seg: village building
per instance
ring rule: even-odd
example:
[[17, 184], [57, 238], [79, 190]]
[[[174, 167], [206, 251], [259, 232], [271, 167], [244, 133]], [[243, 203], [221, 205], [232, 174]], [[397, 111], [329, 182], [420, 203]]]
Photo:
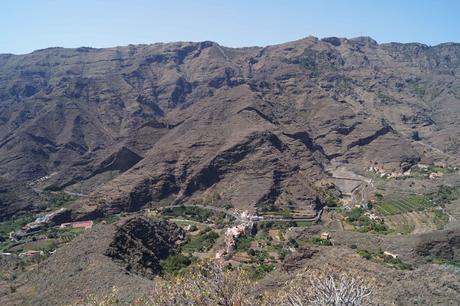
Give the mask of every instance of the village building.
[[89, 220], [91, 221], [81, 221], [73, 222], [63, 223], [58, 227], [61, 228], [79, 228], [88, 229], [92, 228], [93, 224], [93, 221]]
[[398, 255], [387, 251], [384, 251], [383, 255], [386, 256], [387, 256], [391, 257], [395, 259], [399, 257]]
[[40, 256], [38, 255], [43, 256], [44, 254], [44, 252], [42, 251], [30, 250], [19, 254], [19, 257], [31, 257]]
[[430, 179], [434, 179], [439, 178], [444, 176], [444, 173], [440, 172], [432, 172], [434, 173], [430, 173], [429, 178]]
[[370, 212], [366, 212], [365, 214], [364, 212], [364, 216], [366, 216], [371, 220], [376, 222], [380, 222], [384, 220], [379, 216], [378, 216], [375, 214]]
[[322, 234], [321, 232], [320, 238], [323, 240], [327, 240], [331, 239], [331, 234], [328, 232], [323, 232]]

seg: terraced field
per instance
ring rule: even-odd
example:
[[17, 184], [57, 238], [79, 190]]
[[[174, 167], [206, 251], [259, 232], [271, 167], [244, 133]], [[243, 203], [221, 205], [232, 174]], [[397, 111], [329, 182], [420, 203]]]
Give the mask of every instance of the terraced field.
[[374, 205], [375, 209], [381, 214], [385, 216], [392, 215], [400, 214], [415, 211], [421, 211], [434, 206], [430, 201], [430, 200], [423, 196], [417, 195], [394, 195], [396, 196], [387, 197], [380, 201]]
[[411, 234], [420, 233], [432, 231], [437, 229], [436, 225], [433, 218], [433, 213], [425, 211], [417, 212], [416, 211], [395, 215], [391, 215], [386, 218], [385, 222], [390, 228], [396, 232], [404, 234]]

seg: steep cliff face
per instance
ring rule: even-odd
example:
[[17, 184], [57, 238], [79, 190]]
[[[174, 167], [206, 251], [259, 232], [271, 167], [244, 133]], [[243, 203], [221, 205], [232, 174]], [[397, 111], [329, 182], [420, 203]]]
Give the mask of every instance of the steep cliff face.
[[404, 170], [426, 156], [426, 147], [419, 145], [420, 141], [442, 150], [449, 156], [458, 156], [460, 128], [458, 117], [460, 110], [460, 44], [446, 44], [430, 47], [419, 44], [378, 44], [370, 38], [343, 39], [329, 38], [321, 40], [311, 37], [276, 46], [233, 49], [210, 42], [158, 44], [99, 49], [84, 48], [72, 49], [51, 48], [20, 56], [0, 55], [0, 175], [6, 179], [27, 181], [52, 174], [47, 184], [54, 188], [78, 188], [82, 185], [93, 194], [79, 206], [82, 212], [129, 211], [167, 199], [177, 202], [196, 200], [203, 201], [215, 195], [237, 207], [262, 207], [268, 203], [298, 206], [312, 210], [318, 201], [314, 183], [325, 176], [324, 168], [332, 162], [346, 163], [349, 168], [359, 170], [375, 164], [383, 168]]

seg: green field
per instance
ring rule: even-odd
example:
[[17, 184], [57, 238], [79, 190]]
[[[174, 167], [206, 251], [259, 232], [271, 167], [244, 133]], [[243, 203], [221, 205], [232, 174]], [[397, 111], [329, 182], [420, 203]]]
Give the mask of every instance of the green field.
[[422, 196], [418, 195], [407, 195], [405, 196], [398, 196], [386, 197], [374, 205], [375, 209], [382, 215], [393, 215], [400, 214], [408, 212], [417, 211], [421, 211], [425, 209], [429, 208], [433, 206], [427, 197]]

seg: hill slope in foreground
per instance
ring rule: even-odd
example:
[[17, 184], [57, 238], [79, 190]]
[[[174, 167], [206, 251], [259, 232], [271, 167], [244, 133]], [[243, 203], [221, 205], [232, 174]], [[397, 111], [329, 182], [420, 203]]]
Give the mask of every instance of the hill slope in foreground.
[[[0, 54], [0, 220], [11, 227], [10, 221], [65, 204], [71, 211], [70, 220], [99, 220], [123, 213], [137, 214], [144, 209], [194, 204], [246, 210], [251, 213], [286, 217], [303, 216], [302, 222], [323, 219], [325, 228], [340, 233], [363, 231], [409, 234], [439, 229], [457, 222], [460, 210], [457, 200], [459, 179], [457, 166], [460, 159], [460, 44], [450, 43], [433, 46], [394, 43], [378, 44], [367, 36], [353, 39], [308, 37], [297, 41], [267, 47], [227, 48], [212, 42], [183, 42], [96, 49], [83, 47], [76, 49], [50, 48], [23, 55]], [[54, 255], [38, 265], [50, 278], [59, 273], [83, 274], [62, 263]], [[367, 217], [360, 211], [348, 212], [340, 208], [369, 203], [375, 206]], [[111, 262], [100, 275], [106, 281], [119, 274], [118, 267]], [[80, 238], [56, 253], [72, 252], [67, 248], [87, 249], [87, 240]], [[330, 260], [336, 252], [344, 252], [356, 262], [354, 251], [333, 248], [334, 252], [321, 250]], [[20, 293], [39, 287], [29, 286], [36, 269], [20, 279], [27, 284]], [[100, 224], [101, 237], [110, 237], [114, 227]], [[97, 259], [106, 260], [102, 245], [93, 247]], [[442, 260], [456, 262], [458, 244], [454, 238], [452, 256]], [[322, 209], [326, 205], [339, 206], [336, 213]], [[413, 250], [401, 250], [402, 256], [411, 259]], [[387, 222], [381, 226], [374, 222], [375, 215]], [[424, 267], [403, 277], [415, 278]], [[198, 222], [211, 223], [205, 216]], [[128, 283], [138, 286], [134, 277]], [[72, 260], [88, 260], [81, 256]]]

